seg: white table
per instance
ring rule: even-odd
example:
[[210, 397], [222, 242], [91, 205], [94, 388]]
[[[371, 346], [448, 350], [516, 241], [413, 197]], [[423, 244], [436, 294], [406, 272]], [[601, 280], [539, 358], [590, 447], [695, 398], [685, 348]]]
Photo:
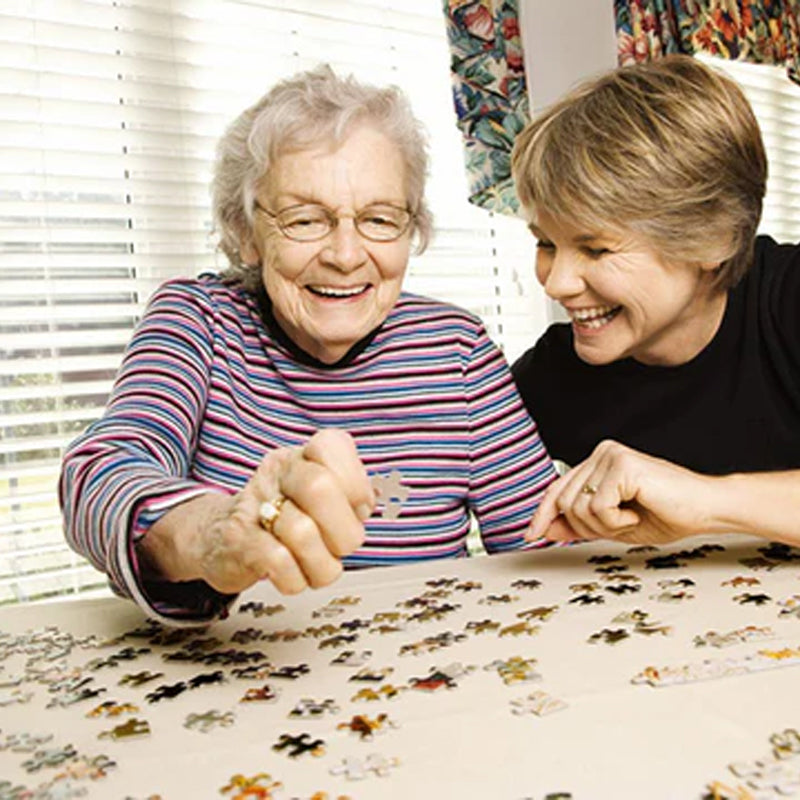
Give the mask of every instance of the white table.
[[[143, 637], [106, 642], [144, 624], [143, 614], [131, 603], [115, 599], [14, 607], [0, 610], [0, 703], [0, 780], [33, 788], [52, 781], [65, 766], [26, 771], [22, 763], [35, 756], [8, 747], [15, 735], [53, 736], [42, 749], [71, 745], [81, 757], [106, 756], [117, 763], [104, 778], [54, 782], [66, 797], [65, 784], [91, 798], [178, 798], [255, 797], [308, 798], [323, 790], [331, 798], [473, 798], [542, 800], [550, 793], [569, 792], [575, 800], [694, 800], [714, 781], [745, 786], [727, 767], [734, 761], [750, 764], [771, 754], [770, 735], [800, 726], [800, 670], [790, 653], [800, 646], [800, 619], [794, 611], [800, 598], [800, 561], [774, 561], [772, 567], [743, 565], [741, 560], [760, 556], [763, 540], [730, 537], [717, 549], [672, 568], [655, 569], [645, 566], [654, 553], [631, 553], [626, 545], [599, 544], [512, 555], [427, 563], [349, 573], [332, 587], [285, 599], [264, 584], [243, 595], [239, 603], [283, 604], [286, 609], [270, 616], [241, 611], [178, 644], [150, 644]], [[46, 663], [20, 651], [44, 627], [54, 625], [63, 641], [72, 642], [64, 662], [102, 694], [70, 705], [47, 707], [65, 695], [32, 678]], [[310, 671], [295, 680], [234, 678], [236, 666], [163, 660], [191, 641], [214, 636], [222, 641], [215, 650], [262, 651], [275, 667], [306, 663]], [[672, 667], [709, 660], [737, 663], [763, 650], [786, 652], [785, 667], [672, 686], [637, 684], [631, 680], [647, 666]], [[330, 772], [345, 759], [364, 759], [372, 753], [397, 762], [383, 778], [370, 771], [358, 781]], [[372, 621], [353, 643], [322, 647], [310, 628], [342, 625], [355, 619]], [[272, 749], [283, 733], [303, 733], [325, 741], [324, 755], [291, 757]], [[408, 621], [424, 607], [401, 604], [437, 589], [426, 582], [444, 578], [457, 581], [427, 602], [458, 607], [427, 621]], [[506, 684], [490, 663], [515, 656], [534, 660], [538, 680]], [[226, 682], [200, 686], [154, 704], [144, 700], [147, 693], [220, 669]], [[350, 681], [360, 667], [330, 664], [344, 650], [373, 652], [365, 664], [372, 672], [393, 669], [380, 683]], [[454, 687], [428, 691], [409, 687], [412, 679], [455, 664], [465, 669]], [[544, 715], [512, 713], [512, 703], [540, 690], [567, 707]], [[360, 713], [373, 720], [382, 712], [394, 723], [368, 741], [339, 726]], [[333, 702], [339, 710], [310, 719], [288, 716], [301, 698]], [[502, 628], [521, 622], [520, 611], [553, 607], [551, 617], [528, 622], [537, 632], [499, 635]], [[148, 722], [150, 735], [118, 739], [98, 737], [133, 718]], [[230, 722], [205, 731], [184, 727], [189, 715], [216, 710]], [[127, 647], [151, 649], [134, 660], [91, 670], [86, 667]], [[244, 793], [245, 782], [262, 772], [283, 784], [282, 792]], [[440, 634], [457, 641], [440, 649], [400, 655], [401, 651]], [[241, 702], [245, 693], [268, 684], [281, 692], [275, 702]], [[387, 683], [400, 690], [393, 699], [353, 700], [361, 688], [377, 690]], [[100, 702], [138, 706], [115, 717], [87, 716]], [[122, 676], [148, 670], [164, 675], [142, 686], [119, 685]], [[729, 638], [727, 647], [697, 646], [694, 638], [712, 631]], [[659, 555], [696, 550], [709, 540], [694, 539], [659, 550]], [[295, 639], [236, 643], [230, 637], [248, 628], [252, 636]], [[588, 641], [605, 629], [630, 634], [616, 643]], [[52, 657], [58, 639], [53, 631], [39, 634], [40, 647]], [[781, 773], [800, 774], [800, 755], [788, 753]], [[401, 631], [379, 633], [397, 613], [405, 623]], [[621, 557], [610, 564], [589, 563], [590, 557], [605, 554]], [[652, 632], [638, 632], [631, 611], [645, 612], [642, 623]], [[105, 644], [81, 647], [76, 640], [89, 634]], [[570, 602], [581, 594], [603, 597], [603, 603]], [[240, 787], [220, 793], [236, 774], [243, 776]], [[487, 620], [502, 627], [478, 633], [476, 624]], [[540, 581], [539, 588], [511, 586], [519, 579]], [[623, 565], [622, 578], [597, 569]], [[510, 595], [510, 602], [487, 603], [491, 596]], [[609, 591], [622, 583], [638, 591]], [[334, 606], [340, 614], [313, 616]], [[736, 638], [749, 626], [753, 638]]]

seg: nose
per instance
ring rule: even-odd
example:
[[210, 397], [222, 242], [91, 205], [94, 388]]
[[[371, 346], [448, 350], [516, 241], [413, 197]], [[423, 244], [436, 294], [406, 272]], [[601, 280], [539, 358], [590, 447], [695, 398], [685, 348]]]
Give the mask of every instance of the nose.
[[553, 299], [559, 301], [579, 294], [585, 290], [585, 282], [579, 265], [574, 258], [558, 251], [554, 255], [543, 257], [541, 253], [537, 258], [536, 270], [538, 279], [543, 286], [547, 295]]
[[321, 257], [326, 263], [343, 272], [351, 272], [363, 265], [367, 258], [367, 253], [363, 239], [357, 230], [351, 217], [341, 217], [334, 229], [327, 238], [326, 244], [321, 253]]

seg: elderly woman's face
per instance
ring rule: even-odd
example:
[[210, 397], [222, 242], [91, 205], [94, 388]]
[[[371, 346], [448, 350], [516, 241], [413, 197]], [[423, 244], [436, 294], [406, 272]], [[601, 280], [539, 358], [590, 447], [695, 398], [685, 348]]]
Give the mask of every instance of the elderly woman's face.
[[246, 258], [261, 261], [263, 278], [278, 323], [297, 345], [323, 363], [336, 363], [351, 347], [383, 322], [399, 296], [410, 253], [410, 233], [406, 230], [397, 240], [376, 242], [363, 237], [355, 227], [354, 216], [370, 205], [387, 204], [404, 209], [407, 203], [404, 163], [395, 146], [386, 136], [369, 126], [355, 128], [338, 148], [321, 147], [287, 153], [277, 160], [258, 196], [258, 204], [273, 215], [299, 204], [318, 204], [330, 210], [339, 220], [331, 232], [317, 241], [297, 242], [282, 234], [268, 214], [257, 212], [253, 241], [241, 251]]
[[628, 356], [646, 364], [674, 365], [684, 363], [699, 353], [713, 338], [724, 314], [726, 294], [713, 289], [712, 272], [717, 263], [669, 262], [646, 241], [635, 233], [611, 228], [599, 231], [580, 230], [538, 208], [530, 216], [530, 227], [537, 239], [536, 274], [549, 296], [563, 306], [572, 323], [574, 348], [581, 359], [592, 364], [607, 364]]

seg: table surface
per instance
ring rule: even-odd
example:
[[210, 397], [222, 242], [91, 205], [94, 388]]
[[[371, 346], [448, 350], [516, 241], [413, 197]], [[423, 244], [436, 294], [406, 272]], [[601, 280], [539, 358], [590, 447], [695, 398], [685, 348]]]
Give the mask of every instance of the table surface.
[[[728, 765], [774, 760], [774, 735], [800, 727], [800, 574], [799, 553], [745, 537], [691, 539], [653, 552], [607, 543], [350, 572], [333, 586], [285, 599], [264, 584], [245, 592], [229, 618], [200, 631], [159, 634], [132, 603], [113, 598], [5, 608], [0, 614], [0, 796], [14, 796], [7, 786], [50, 787], [51, 797], [144, 798], [282, 797], [421, 798], [543, 799], [562, 791], [576, 800], [689, 800], [701, 798], [714, 780], [733, 788], [747, 785]], [[117, 764], [95, 780], [65, 773], [66, 765], [25, 768], [37, 750], [57, 750], [69, 744], [83, 763], [103, 755]], [[664, 676], [708, 660], [717, 676], [660, 687], [631, 680], [651, 666]], [[324, 740], [324, 754], [291, 756], [274, 748], [282, 733]], [[220, 671], [224, 682], [195, 685], [173, 698], [149, 701], [148, 693]], [[515, 704], [537, 691], [558, 703], [550, 713], [515, 713]], [[346, 727], [359, 714], [374, 724], [381, 713], [389, 718], [370, 740]], [[217, 711], [229, 724], [186, 727], [191, 714]], [[115, 738], [114, 731], [132, 719], [147, 722], [150, 734]], [[271, 670], [304, 664], [310, 669], [295, 680], [268, 675]], [[527, 661], [527, 669], [502, 677], [498, 662], [515, 658]], [[788, 770], [800, 775], [800, 754], [783, 752], [781, 781]], [[291, 716], [304, 697], [321, 704], [315, 716]], [[123, 679], [147, 670], [163, 675], [137, 687]], [[273, 701], [243, 701], [268, 685]], [[101, 690], [96, 696], [68, 703], [81, 690]], [[348, 665], [330, 663], [348, 650], [355, 654]], [[757, 671], [740, 665], [766, 661], [773, 668]], [[436, 669], [445, 677], [414, 687]], [[236, 671], [249, 665], [257, 677], [238, 677]], [[24, 735], [43, 739], [25, 750]], [[365, 668], [374, 680], [352, 680]], [[382, 760], [388, 774], [368, 769]], [[265, 790], [271, 782], [281, 782], [283, 790]], [[347, 763], [352, 776], [335, 770]], [[373, 691], [379, 699], [356, 699]]]

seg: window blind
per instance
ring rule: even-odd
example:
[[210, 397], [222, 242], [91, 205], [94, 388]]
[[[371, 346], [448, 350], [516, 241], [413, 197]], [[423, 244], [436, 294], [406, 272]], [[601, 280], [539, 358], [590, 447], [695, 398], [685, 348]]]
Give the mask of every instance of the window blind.
[[800, 86], [789, 81], [784, 66], [761, 65], [725, 60], [708, 56], [698, 56], [707, 64], [728, 74], [738, 82], [753, 107], [761, 129], [769, 161], [768, 181], [760, 232], [773, 236], [779, 242], [800, 242]]
[[445, 27], [439, 4], [428, 0], [292, 0], [42, 0], [6, 0], [0, 7], [0, 466], [0, 604], [105, 591], [105, 579], [65, 546], [55, 492], [61, 454], [67, 443], [101, 413], [125, 345], [153, 289], [166, 278], [225, 267], [210, 235], [209, 186], [214, 145], [227, 123], [278, 79], [322, 62], [368, 81], [402, 86], [429, 132], [432, 166], [428, 193], [438, 231], [428, 251], [409, 264], [408, 289], [454, 301], [478, 313], [512, 359], [532, 342], [545, 323], [545, 305], [533, 284], [532, 241], [519, 220], [498, 219], [467, 204], [461, 140], [453, 117]]
[[[377, 83], [394, 83], [406, 90], [430, 134], [432, 165], [428, 194], [436, 221], [436, 235], [427, 253], [411, 261], [406, 285], [409, 289], [456, 302], [480, 314], [511, 360], [531, 344], [546, 325], [546, 305], [533, 277], [533, 241], [519, 220], [497, 218], [467, 204], [461, 140], [453, 118], [447, 45], [439, 4], [430, 0], [294, 0], [290, 5], [278, 0], [6, 0], [0, 7], [0, 604], [105, 591], [105, 578], [65, 546], [54, 491], [64, 445], [101, 413], [124, 348], [151, 292], [163, 279], [224, 267], [211, 239], [208, 186], [214, 146], [226, 123], [278, 79], [326, 60], [337, 70]], [[771, 160], [770, 189], [762, 228], [782, 240], [799, 241], [800, 91], [786, 80], [783, 69], [715, 61], [743, 84], [762, 122]]]

